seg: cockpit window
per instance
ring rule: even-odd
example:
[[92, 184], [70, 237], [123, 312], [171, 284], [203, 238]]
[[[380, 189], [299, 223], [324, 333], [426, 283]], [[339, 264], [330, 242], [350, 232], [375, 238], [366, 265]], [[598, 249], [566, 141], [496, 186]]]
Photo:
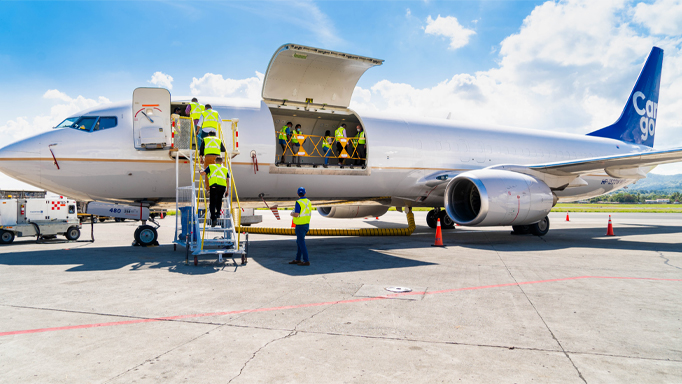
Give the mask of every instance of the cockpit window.
[[76, 121], [72, 128], [85, 131], [90, 131], [98, 120], [98, 117], [81, 117], [80, 119]]
[[117, 118], [115, 117], [100, 117], [100, 118], [97, 124], [98, 126], [95, 130], [99, 130], [97, 128], [100, 130], [116, 127], [117, 125]]
[[117, 117], [111, 117], [83, 116], [85, 117], [74, 117], [66, 119], [55, 128], [70, 128], [88, 132], [98, 131], [118, 126], [117, 125]]
[[75, 121], [79, 119], [79, 117], [71, 117], [66, 119], [54, 128], [67, 128], [72, 127], [72, 126], [75, 122]]

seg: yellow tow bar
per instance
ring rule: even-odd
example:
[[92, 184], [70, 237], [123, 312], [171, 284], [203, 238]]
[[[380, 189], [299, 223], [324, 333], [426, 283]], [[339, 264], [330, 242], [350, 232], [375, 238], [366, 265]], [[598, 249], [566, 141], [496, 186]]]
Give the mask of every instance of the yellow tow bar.
[[[408, 224], [408, 228], [369, 228], [347, 229], [310, 229], [306, 236], [408, 236], [412, 234], [415, 229], [415, 225], [414, 216], [410, 208], [406, 208], [406, 213]], [[277, 228], [251, 227], [239, 226], [236, 231], [261, 234], [295, 235], [295, 228]]]

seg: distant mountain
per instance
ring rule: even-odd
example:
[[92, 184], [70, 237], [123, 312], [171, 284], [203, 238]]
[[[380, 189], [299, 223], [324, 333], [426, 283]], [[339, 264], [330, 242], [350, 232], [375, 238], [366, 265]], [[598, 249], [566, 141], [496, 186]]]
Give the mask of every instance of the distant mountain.
[[677, 192], [682, 192], [682, 174], [674, 175], [662, 175], [649, 173], [645, 179], [639, 180], [636, 184], [630, 185], [626, 191], [642, 191], [640, 192], [648, 191], [652, 192], [657, 191], [668, 193]]

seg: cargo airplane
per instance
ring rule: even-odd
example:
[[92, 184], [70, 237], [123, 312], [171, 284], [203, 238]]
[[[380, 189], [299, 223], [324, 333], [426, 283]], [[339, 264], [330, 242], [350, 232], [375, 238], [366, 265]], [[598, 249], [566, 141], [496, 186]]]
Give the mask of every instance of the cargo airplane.
[[[584, 135], [461, 123], [447, 119], [361, 115], [348, 108], [356, 83], [367, 69], [383, 64], [382, 60], [286, 43], [277, 49], [270, 62], [263, 81], [262, 100], [253, 104], [201, 97], [201, 103], [211, 103], [224, 119], [238, 120], [238, 148], [228, 147], [241, 201], [263, 204], [261, 200], [291, 201], [298, 187], [304, 185], [321, 215], [332, 219], [383, 215], [390, 208], [431, 207], [426, 223], [434, 228], [439, 217], [444, 226], [512, 226], [514, 232], [545, 235], [549, 229], [548, 213], [558, 201], [570, 201], [598, 196], [623, 187], [642, 179], [658, 164], [682, 161], [682, 149], [654, 150], [663, 50], [653, 47], [616, 123]], [[138, 207], [147, 207], [176, 200], [176, 158], [171, 148], [171, 110], [188, 105], [189, 98], [172, 99], [168, 90], [157, 88], [137, 88], [131, 102], [100, 106], [74, 114], [51, 130], [0, 148], [0, 171], [29, 184], [80, 200], [120, 203]], [[357, 124], [365, 128], [367, 154], [362, 166], [340, 166], [333, 157], [329, 167], [323, 167], [324, 157], [304, 157], [301, 166], [282, 164], [278, 130], [289, 121], [302, 125], [304, 135], [314, 135], [302, 146], [308, 154], [321, 152], [319, 141], [312, 140], [346, 123], [348, 137], [354, 136]], [[192, 172], [182, 160], [179, 185], [189, 185]], [[230, 147], [234, 124], [225, 122], [221, 128]]]

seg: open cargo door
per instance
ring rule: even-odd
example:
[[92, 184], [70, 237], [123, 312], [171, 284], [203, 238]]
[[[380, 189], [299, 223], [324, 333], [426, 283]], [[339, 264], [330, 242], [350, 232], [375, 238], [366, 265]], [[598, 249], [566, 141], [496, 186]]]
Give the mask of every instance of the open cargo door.
[[162, 149], [171, 146], [171, 141], [170, 107], [171, 97], [170, 92], [166, 89], [160, 88], [136, 88], [133, 93], [133, 131], [135, 148], [141, 150]]
[[382, 60], [292, 44], [285, 44], [278, 49], [271, 59], [264, 78], [262, 97], [267, 104], [296, 105], [301, 105], [321, 107], [333, 107], [347, 109], [349, 105], [353, 91], [359, 79], [367, 69], [383, 64]]

